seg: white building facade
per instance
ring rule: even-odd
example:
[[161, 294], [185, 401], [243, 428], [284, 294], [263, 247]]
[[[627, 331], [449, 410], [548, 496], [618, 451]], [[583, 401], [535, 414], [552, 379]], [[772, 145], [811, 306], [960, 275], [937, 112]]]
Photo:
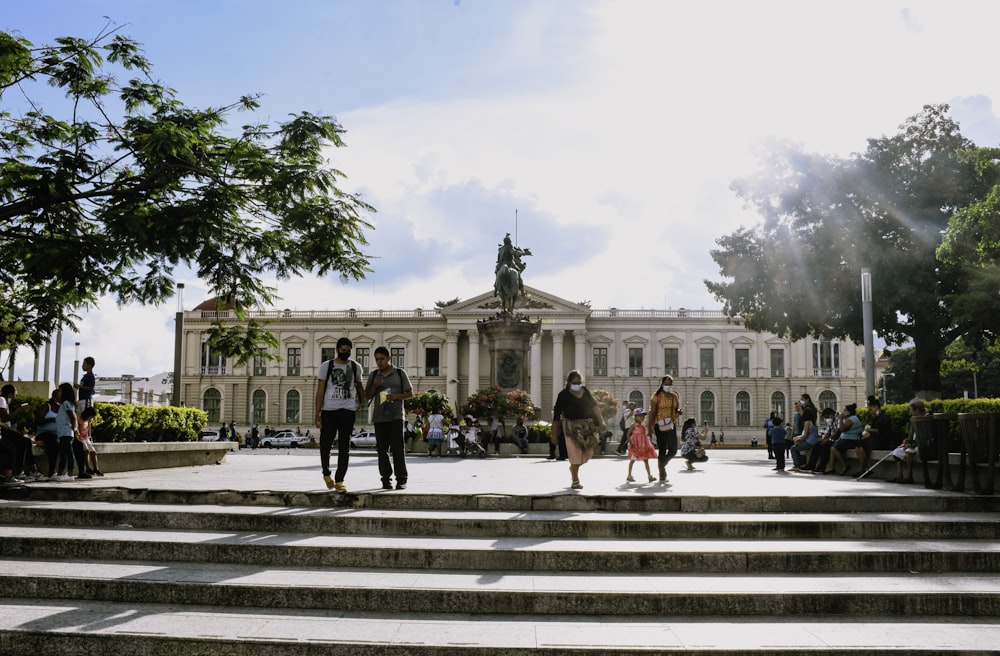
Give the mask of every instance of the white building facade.
[[[604, 389], [623, 402], [631, 400], [646, 408], [664, 373], [673, 376], [686, 415], [708, 422], [713, 431], [724, 431], [728, 442], [748, 441], [753, 434], [762, 439], [761, 427], [771, 412], [789, 418], [793, 401], [808, 392], [819, 407], [838, 407], [865, 399], [863, 347], [850, 341], [810, 339], [792, 341], [772, 334], [752, 332], [719, 310], [595, 310], [526, 286], [527, 297], [519, 311], [541, 326], [527, 353], [528, 391], [542, 419], [550, 419], [553, 401], [570, 370], [580, 370], [589, 389]], [[390, 311], [341, 310], [337, 311], [251, 311], [250, 318], [265, 322], [280, 344], [277, 361], [259, 359], [239, 367], [212, 353], [207, 343], [207, 330], [217, 318], [232, 320], [230, 312], [213, 310], [211, 302], [181, 314], [180, 394], [183, 404], [207, 410], [210, 424], [223, 421], [291, 429], [311, 427], [314, 408], [315, 375], [322, 361], [333, 357], [337, 340], [344, 335], [353, 341], [353, 355], [368, 372], [373, 365], [374, 348], [385, 345], [395, 366], [405, 369], [418, 393], [436, 389], [460, 407], [471, 393], [492, 386], [490, 345], [476, 323], [496, 315], [498, 304], [491, 292], [443, 308]], [[367, 424], [367, 416], [361, 415], [357, 424]]]

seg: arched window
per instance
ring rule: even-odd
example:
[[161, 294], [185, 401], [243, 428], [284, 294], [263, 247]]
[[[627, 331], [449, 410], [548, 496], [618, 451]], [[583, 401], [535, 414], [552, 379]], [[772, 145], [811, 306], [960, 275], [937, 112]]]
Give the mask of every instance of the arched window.
[[783, 419], [783, 420], [787, 418], [786, 403], [785, 395], [780, 391], [776, 391], [771, 395], [770, 406], [770, 412], [776, 413], [774, 415]]
[[737, 426], [750, 426], [751, 416], [751, 401], [749, 393], [745, 391], [739, 391], [736, 396], [736, 422]]
[[644, 395], [640, 390], [634, 390], [629, 394], [628, 401], [635, 404], [636, 408], [645, 408]]
[[838, 409], [836, 394], [830, 390], [826, 390], [821, 392], [818, 398], [818, 409], [820, 413], [827, 408], [831, 408], [836, 412]]
[[267, 423], [266, 410], [267, 397], [265, 391], [258, 389], [253, 391], [252, 401], [253, 424]]
[[713, 392], [705, 391], [700, 396], [700, 417], [698, 417], [699, 423], [707, 423], [710, 425], [716, 425], [715, 410], [715, 401]]
[[298, 423], [301, 421], [300, 404], [300, 393], [296, 390], [291, 390], [286, 393], [285, 414], [285, 423]]
[[208, 423], [215, 423], [221, 421], [221, 394], [216, 388], [208, 388], [203, 395], [202, 409], [208, 414]]

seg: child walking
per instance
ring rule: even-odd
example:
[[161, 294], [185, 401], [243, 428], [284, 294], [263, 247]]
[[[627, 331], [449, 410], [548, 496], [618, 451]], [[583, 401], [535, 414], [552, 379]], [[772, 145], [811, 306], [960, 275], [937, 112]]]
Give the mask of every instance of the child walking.
[[707, 435], [708, 429], [707, 421], [703, 426], [700, 433], [696, 427], [697, 420], [694, 418], [688, 418], [683, 425], [683, 442], [681, 448], [681, 455], [686, 459], [686, 470], [696, 470], [692, 463], [695, 461], [704, 460], [704, 456], [699, 454], [701, 443], [700, 439], [704, 438]]
[[657, 458], [657, 452], [646, 431], [644, 424], [645, 411], [639, 407], [634, 412], [634, 422], [628, 439], [627, 452], [629, 460], [627, 482], [634, 482], [632, 471], [635, 460], [641, 460], [644, 464], [649, 482], [653, 483], [656, 479], [651, 473], [648, 459]]

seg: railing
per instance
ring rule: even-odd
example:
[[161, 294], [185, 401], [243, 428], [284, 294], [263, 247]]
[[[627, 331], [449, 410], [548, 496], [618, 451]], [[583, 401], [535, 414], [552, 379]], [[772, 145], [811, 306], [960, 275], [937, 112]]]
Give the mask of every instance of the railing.
[[[442, 316], [437, 309], [395, 310], [292, 310], [246, 310], [246, 318], [251, 319], [281, 319], [285, 318], [296, 319], [392, 319], [434, 318]], [[186, 313], [190, 318], [213, 319], [230, 319], [235, 318], [235, 312], [230, 310], [216, 311], [199, 310]]]
[[681, 318], [700, 318], [723, 319], [728, 318], [723, 310], [692, 310], [683, 308], [675, 310], [633, 309], [628, 310], [615, 308], [592, 310], [590, 317], [595, 318], [631, 318], [654, 319]]
[[226, 369], [224, 365], [222, 366], [205, 366], [201, 367], [201, 375], [206, 376], [226, 375]]
[[819, 378], [839, 378], [841, 375], [839, 368], [813, 368], [813, 376]]
[[[417, 309], [411, 310], [359, 310], [355, 309], [339, 310], [246, 310], [247, 319], [400, 319], [439, 318], [443, 316], [437, 308], [431, 309]], [[669, 319], [675, 318], [722, 319], [729, 318], [723, 310], [691, 310], [687, 309], [669, 310], [656, 310], [648, 309], [628, 310], [612, 308], [591, 311], [591, 317], [596, 318]], [[185, 313], [188, 318], [215, 319], [235, 319], [235, 311], [196, 310]], [[731, 321], [740, 321], [737, 317]]]

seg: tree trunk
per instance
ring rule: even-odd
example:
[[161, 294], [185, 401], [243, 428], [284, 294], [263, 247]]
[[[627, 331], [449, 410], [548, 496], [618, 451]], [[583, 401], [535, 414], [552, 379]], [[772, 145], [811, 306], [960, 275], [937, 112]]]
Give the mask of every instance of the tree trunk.
[[924, 399], [936, 399], [941, 397], [942, 388], [940, 371], [943, 348], [942, 340], [935, 334], [914, 334], [914, 361], [913, 388], [917, 397]]

